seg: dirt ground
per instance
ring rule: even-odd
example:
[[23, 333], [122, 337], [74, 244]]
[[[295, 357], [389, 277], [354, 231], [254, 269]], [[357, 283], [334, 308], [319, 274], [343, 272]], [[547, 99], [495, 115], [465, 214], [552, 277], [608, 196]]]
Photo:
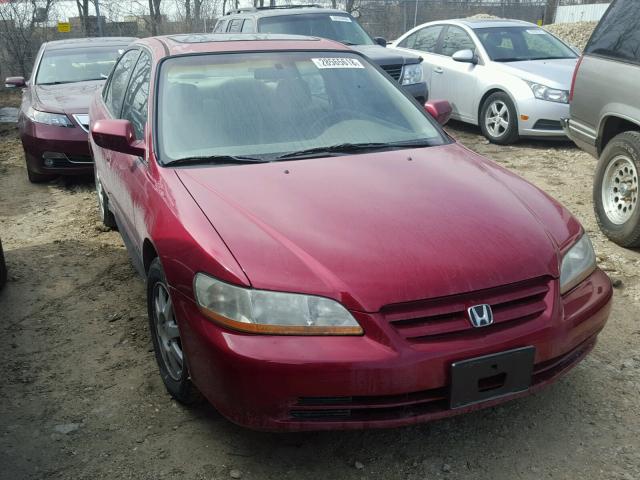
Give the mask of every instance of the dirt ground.
[[[255, 433], [231, 424], [207, 404], [189, 410], [168, 398], [157, 372], [147, 328], [143, 282], [132, 269], [118, 232], [105, 232], [99, 225], [92, 179], [62, 180], [39, 186], [28, 184], [16, 127], [0, 124], [0, 231], [9, 267], [9, 284], [0, 294], [0, 333], [4, 346], [0, 351], [3, 378], [0, 384], [0, 479], [279, 479], [476, 479], [481, 480], [548, 479], [640, 479], [640, 252], [617, 247], [602, 236], [594, 223], [590, 196], [595, 160], [568, 144], [524, 143], [508, 148], [487, 144], [475, 128], [454, 124], [448, 130], [466, 145], [518, 173], [556, 197], [578, 216], [593, 238], [601, 266], [617, 281], [612, 316], [594, 352], [565, 378], [537, 395], [498, 407], [430, 424], [393, 430], [297, 434]], [[17, 99], [0, 97], [0, 107]]]

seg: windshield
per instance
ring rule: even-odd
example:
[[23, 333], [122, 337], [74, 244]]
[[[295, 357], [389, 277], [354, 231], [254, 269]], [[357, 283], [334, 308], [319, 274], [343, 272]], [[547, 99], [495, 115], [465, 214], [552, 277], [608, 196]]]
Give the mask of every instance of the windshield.
[[274, 160], [281, 156], [305, 150], [356, 144], [421, 143], [425, 146], [442, 144], [446, 141], [441, 131], [427, 115], [374, 67], [358, 55], [345, 52], [266, 52], [260, 53], [194, 55], [171, 58], [162, 63], [158, 104], [158, 140], [161, 163], [188, 158], [226, 155]]
[[300, 14], [264, 17], [260, 19], [258, 29], [260, 33], [295, 34], [299, 35], [320, 37], [335, 40], [350, 45], [374, 45], [373, 41], [360, 25], [349, 16], [344, 14], [326, 14], [314, 13], [312, 14]]
[[125, 46], [111, 46], [107, 47], [94, 47], [50, 50], [45, 52], [40, 63], [37, 74], [36, 84], [49, 84], [79, 82], [84, 81], [106, 79], [120, 53], [124, 51]]
[[536, 60], [577, 58], [576, 53], [558, 39], [541, 28], [533, 27], [494, 27], [490, 28], [483, 28], [474, 30], [492, 61], [506, 62]]

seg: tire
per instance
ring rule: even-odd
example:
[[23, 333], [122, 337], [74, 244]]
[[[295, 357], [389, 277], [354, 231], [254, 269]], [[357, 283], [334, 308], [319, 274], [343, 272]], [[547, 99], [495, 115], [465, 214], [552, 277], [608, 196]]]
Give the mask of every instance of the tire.
[[[178, 325], [173, 308], [168, 285], [159, 258], [155, 258], [150, 266], [147, 277], [147, 298], [150, 332], [161, 377], [167, 390], [175, 399], [184, 404], [190, 405], [199, 402], [202, 398], [190, 379], [185, 355], [180, 340]], [[181, 362], [177, 362], [177, 357], [174, 353], [177, 346], [181, 354]], [[167, 303], [163, 303], [166, 308], [162, 309], [162, 297]], [[159, 310], [164, 310], [165, 314], [160, 314]], [[156, 300], [160, 301], [157, 308]]]
[[45, 183], [50, 181], [57, 177], [56, 175], [50, 174], [41, 174], [34, 172], [27, 166], [27, 172], [28, 178], [30, 182], [36, 184]]
[[618, 135], [609, 142], [600, 157], [595, 173], [593, 189], [594, 210], [599, 227], [606, 236], [614, 242], [623, 247], [634, 248], [640, 247], [640, 209], [639, 180], [638, 175], [640, 171], [640, 132], [630, 131]]
[[109, 207], [109, 202], [108, 197], [104, 191], [98, 175], [96, 170], [95, 173], [96, 194], [97, 194], [99, 214], [101, 220], [104, 226], [108, 228], [113, 230], [117, 230], [117, 225], [115, 217], [111, 211]]
[[[480, 113], [479, 123], [482, 133], [490, 142], [502, 145], [507, 145], [512, 144], [519, 140], [517, 112], [515, 107], [510, 97], [505, 92], [496, 92], [489, 96], [483, 104]], [[501, 123], [495, 123], [501, 120]]]
[[6, 283], [7, 279], [7, 270], [4, 255], [1, 240], [0, 242], [0, 289], [2, 289]]

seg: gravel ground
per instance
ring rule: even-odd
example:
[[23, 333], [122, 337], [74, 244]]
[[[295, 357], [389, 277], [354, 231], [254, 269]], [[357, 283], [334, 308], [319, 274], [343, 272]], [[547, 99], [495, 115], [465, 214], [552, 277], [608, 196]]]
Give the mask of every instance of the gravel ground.
[[576, 22], [578, 23], [550, 24], [543, 27], [566, 42], [582, 50], [584, 49], [591, 35], [597, 24], [597, 22]]
[[[0, 123], [0, 234], [6, 251], [10, 281], [0, 295], [0, 330], [5, 347], [0, 350], [4, 379], [0, 385], [0, 479], [281, 479], [489, 479], [493, 480], [536, 479], [640, 479], [640, 327], [637, 321], [640, 303], [640, 253], [615, 246], [598, 233], [591, 209], [591, 183], [595, 160], [566, 143], [523, 143], [509, 148], [487, 144], [476, 129], [455, 124], [448, 128], [461, 142], [537, 184], [568, 206], [591, 233], [601, 266], [615, 278], [617, 287], [611, 318], [594, 352], [565, 378], [537, 395], [476, 413], [414, 427], [377, 431], [282, 434], [255, 433], [230, 424], [207, 405], [188, 410], [168, 398], [156, 369], [148, 333], [143, 284], [133, 270], [117, 232], [104, 232], [99, 223], [91, 178], [64, 180], [37, 186], [28, 183], [15, 127]], [[17, 100], [0, 97], [0, 106]]]

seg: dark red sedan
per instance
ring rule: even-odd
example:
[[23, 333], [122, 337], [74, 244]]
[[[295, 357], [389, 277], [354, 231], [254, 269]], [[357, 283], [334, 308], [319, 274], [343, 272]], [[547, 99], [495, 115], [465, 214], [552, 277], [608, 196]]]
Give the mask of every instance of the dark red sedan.
[[108, 38], [87, 38], [53, 41], [43, 43], [37, 55], [31, 77], [27, 82], [23, 77], [8, 77], [5, 82], [8, 87], [24, 87], [23, 99], [18, 120], [20, 135], [24, 150], [29, 181], [36, 183], [50, 180], [58, 175], [92, 173], [93, 162], [89, 152], [87, 139], [89, 102], [97, 90], [101, 89], [118, 56], [135, 38], [112, 37]]
[[591, 350], [608, 317], [612, 292], [609, 278], [598, 268], [589, 238], [575, 217], [545, 193], [503, 168], [455, 143], [427, 113], [363, 56], [329, 40], [287, 36], [178, 35], [139, 40], [122, 55], [104, 89], [91, 105], [91, 147], [95, 158], [99, 199], [105, 224], [118, 226], [136, 266], [147, 281], [149, 320], [160, 372], [169, 393], [182, 402], [192, 401], [195, 387], [228, 419], [251, 428], [273, 430], [308, 430], [400, 426], [470, 411], [531, 393], [565, 374]]

